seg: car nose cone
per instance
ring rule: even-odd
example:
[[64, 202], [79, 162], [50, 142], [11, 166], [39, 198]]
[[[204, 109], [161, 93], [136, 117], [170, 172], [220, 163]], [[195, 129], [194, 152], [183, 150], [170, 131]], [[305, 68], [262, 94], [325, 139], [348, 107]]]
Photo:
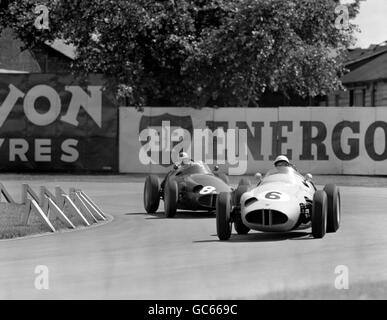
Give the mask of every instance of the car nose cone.
[[241, 211], [242, 221], [251, 229], [262, 231], [290, 231], [297, 223], [299, 218], [300, 208], [296, 200], [286, 193], [284, 192], [276, 192], [264, 190], [264, 191], [246, 193], [241, 200]]

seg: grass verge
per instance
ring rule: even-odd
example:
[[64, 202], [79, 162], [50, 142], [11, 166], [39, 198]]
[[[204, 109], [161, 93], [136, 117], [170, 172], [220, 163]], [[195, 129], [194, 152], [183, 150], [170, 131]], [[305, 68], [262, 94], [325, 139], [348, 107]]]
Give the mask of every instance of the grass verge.
[[[22, 216], [25, 210], [25, 205], [16, 204], [0, 203], [0, 239], [9, 239], [50, 232], [51, 230], [39, 215], [32, 211], [29, 218], [28, 224], [26, 225], [21, 224]], [[65, 205], [64, 212], [69, 219], [76, 227], [84, 225], [82, 219], [69, 210]], [[64, 223], [55, 217], [49, 217], [49, 220], [57, 231], [68, 229]], [[92, 224], [93, 222], [90, 217], [85, 218]]]

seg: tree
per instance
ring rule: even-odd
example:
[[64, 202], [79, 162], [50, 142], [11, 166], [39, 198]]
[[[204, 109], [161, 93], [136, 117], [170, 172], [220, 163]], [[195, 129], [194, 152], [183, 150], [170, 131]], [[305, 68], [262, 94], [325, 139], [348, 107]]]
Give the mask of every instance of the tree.
[[[0, 28], [11, 27], [29, 48], [57, 38], [63, 39], [77, 47], [77, 58], [73, 66], [74, 71], [82, 73], [99, 72], [112, 77], [111, 85], [115, 87], [119, 95], [126, 96], [132, 105], [184, 105], [203, 106], [210, 98], [222, 97], [226, 105], [243, 106], [252, 101], [258, 102], [264, 91], [295, 93], [302, 96], [323, 94], [340, 86], [339, 78], [342, 73], [345, 49], [351, 43], [354, 27], [352, 23], [347, 31], [335, 29], [335, 7], [339, 4], [339, 0], [295, 0], [291, 1], [275, 0], [117, 0], [52, 0], [8, 0], [8, 6], [0, 9]], [[49, 9], [49, 30], [39, 30], [33, 26], [37, 15], [33, 11], [37, 4], [45, 4]], [[360, 0], [356, 0], [350, 8], [351, 17], [357, 13]]]
[[[338, 30], [333, 23], [337, 17], [334, 10], [339, 1], [317, 1], [303, 0], [293, 1], [271, 0], [244, 0], [236, 3], [232, 11], [234, 13], [225, 18], [220, 28], [207, 30], [199, 49], [194, 56], [189, 58], [188, 64], [194, 70], [190, 73], [198, 76], [197, 81], [201, 81], [204, 93], [208, 95], [215, 91], [217, 95], [222, 95], [232, 105], [247, 105], [249, 101], [257, 101], [265, 91], [287, 94], [295, 93], [303, 97], [322, 95], [341, 87], [339, 78], [343, 72], [343, 64], [347, 47], [352, 43], [352, 36], [355, 26], [350, 24], [348, 30]], [[350, 6], [351, 16], [355, 15], [358, 9], [359, 1]]]

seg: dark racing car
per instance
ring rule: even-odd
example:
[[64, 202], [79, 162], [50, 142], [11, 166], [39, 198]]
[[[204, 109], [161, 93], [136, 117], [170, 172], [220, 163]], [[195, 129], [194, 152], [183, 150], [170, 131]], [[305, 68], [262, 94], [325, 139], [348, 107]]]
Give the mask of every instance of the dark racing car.
[[205, 164], [201, 162], [195, 162], [195, 163], [179, 167], [175, 164], [174, 170], [169, 173], [161, 185], [156, 175], [151, 175], [146, 178], [144, 188], [144, 206], [147, 213], [154, 213], [158, 210], [160, 199], [164, 200], [164, 212], [166, 217], [171, 218], [175, 216], [177, 209], [197, 211], [197, 210], [210, 211], [214, 211], [216, 207], [217, 196], [221, 193], [233, 191], [229, 185], [227, 176], [219, 172], [216, 166], [214, 172]]

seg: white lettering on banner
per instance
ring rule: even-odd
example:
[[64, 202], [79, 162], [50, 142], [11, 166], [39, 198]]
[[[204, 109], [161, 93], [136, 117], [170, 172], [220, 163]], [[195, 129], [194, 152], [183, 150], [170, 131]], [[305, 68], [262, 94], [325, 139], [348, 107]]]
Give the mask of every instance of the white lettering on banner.
[[75, 162], [77, 161], [79, 157], [79, 153], [77, 149], [76, 148], [78, 144], [78, 141], [74, 139], [67, 139], [62, 143], [61, 148], [64, 153], [61, 157], [61, 161], [69, 163]]
[[[131, 108], [120, 108], [120, 172], [144, 172], [149, 170], [155, 173], [165, 173], [170, 165], [177, 160], [178, 153], [183, 150], [192, 155], [194, 159], [225, 166], [221, 169], [228, 170], [234, 162], [233, 154], [238, 155], [238, 165], [243, 158], [243, 146], [238, 145], [238, 132], [242, 129], [247, 129], [247, 174], [263, 173], [272, 168], [274, 159], [281, 153], [285, 153], [301, 172], [309, 172], [313, 174], [360, 174], [367, 175], [378, 174], [387, 175], [387, 107], [353, 107], [349, 108], [305, 107], [283, 107], [276, 109], [227, 108], [198, 110], [187, 108], [145, 108], [143, 114]], [[170, 141], [163, 135], [168, 130], [161, 130], [162, 119], [166, 125], [170, 120]], [[235, 143], [228, 145], [232, 132], [227, 137], [227, 131], [231, 128], [235, 129]], [[169, 152], [171, 161], [163, 163], [168, 157], [162, 157], [162, 151]], [[171, 145], [171, 150], [161, 150], [161, 147]], [[211, 128], [210, 132], [196, 128]], [[195, 143], [200, 144], [200, 148], [195, 148]], [[209, 143], [213, 139], [213, 146]], [[152, 163], [151, 167], [145, 166]], [[197, 159], [201, 154], [202, 158]]]
[[9, 114], [19, 98], [22, 98], [26, 95], [16, 87], [11, 84], [9, 86], [10, 91], [6, 98], [3, 102], [0, 108], [0, 127], [3, 125]]
[[[62, 107], [60, 97], [55, 89], [47, 85], [37, 85], [30, 89], [26, 95], [11, 83], [9, 86], [9, 93], [3, 102], [0, 107], [0, 127], [4, 124], [19, 98], [25, 98], [23, 106], [25, 114], [29, 121], [38, 126], [46, 126], [56, 121], [60, 113]], [[62, 121], [77, 126], [78, 124], [77, 117], [82, 107], [100, 128], [102, 127], [102, 86], [88, 86], [89, 94], [78, 86], [66, 86], [65, 90], [72, 93], [72, 97], [66, 114], [59, 119]], [[40, 97], [45, 97], [49, 102], [49, 110], [45, 113], [39, 113], [36, 109], [35, 102]]]
[[77, 118], [81, 105], [99, 127], [102, 127], [102, 86], [88, 86], [88, 89], [91, 95], [89, 95], [78, 86], [65, 86], [66, 90], [72, 93], [72, 99], [69, 106], [67, 114], [62, 117], [61, 120], [68, 123], [72, 124], [77, 127], [78, 123]]
[[40, 162], [50, 162], [51, 160], [51, 140], [49, 139], [35, 139], [35, 161]]
[[[23, 139], [10, 138], [9, 141], [9, 161], [12, 162], [18, 161], [27, 162], [29, 161], [27, 154], [30, 149], [30, 146], [27, 140]], [[33, 143], [34, 144], [33, 149], [34, 149], [33, 156], [35, 162], [51, 162], [52, 158], [52, 139], [35, 139]], [[61, 145], [61, 149], [63, 153], [60, 158], [61, 161], [68, 163], [72, 163], [77, 161], [79, 157], [79, 153], [77, 149], [78, 141], [74, 139], [68, 139], [63, 141]], [[4, 146], [5, 139], [1, 138], [0, 141], [0, 149]], [[3, 154], [3, 150], [0, 150], [1, 151]]]
[[16, 161], [16, 156], [18, 156], [21, 162], [26, 162], [28, 161], [26, 154], [29, 148], [28, 142], [26, 140], [22, 139], [10, 139], [9, 146], [9, 160], [13, 162]]
[[[52, 87], [45, 85], [39, 85], [32, 88], [27, 94], [24, 99], [24, 110], [25, 114], [30, 121], [34, 124], [38, 126], [46, 126], [52, 123], [56, 120], [60, 113], [61, 109], [61, 103], [60, 98], [56, 91]], [[49, 100], [50, 106], [49, 110], [45, 113], [41, 113], [36, 110], [35, 101], [40, 97], [44, 97]]]

